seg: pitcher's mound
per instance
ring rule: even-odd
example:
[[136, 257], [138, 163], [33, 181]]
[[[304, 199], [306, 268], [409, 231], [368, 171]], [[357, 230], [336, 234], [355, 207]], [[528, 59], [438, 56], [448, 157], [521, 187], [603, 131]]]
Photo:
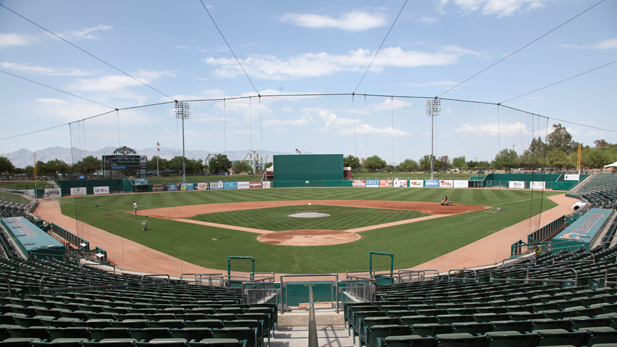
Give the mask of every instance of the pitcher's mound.
[[358, 240], [362, 237], [359, 234], [350, 232], [331, 230], [291, 230], [265, 234], [260, 235], [256, 240], [266, 243], [280, 245], [303, 246], [319, 246], [339, 244], [351, 242]]
[[313, 212], [299, 212], [301, 213], [297, 213], [288, 215], [288, 217], [297, 218], [316, 218], [329, 217], [330, 215], [325, 213]]

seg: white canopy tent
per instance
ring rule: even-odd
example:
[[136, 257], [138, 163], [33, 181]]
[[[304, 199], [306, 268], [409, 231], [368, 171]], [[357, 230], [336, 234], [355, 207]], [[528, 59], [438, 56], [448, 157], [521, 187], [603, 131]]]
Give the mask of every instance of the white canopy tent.
[[614, 163], [607, 165], [604, 166], [604, 168], [615, 167], [617, 167], [617, 162], [614, 162]]

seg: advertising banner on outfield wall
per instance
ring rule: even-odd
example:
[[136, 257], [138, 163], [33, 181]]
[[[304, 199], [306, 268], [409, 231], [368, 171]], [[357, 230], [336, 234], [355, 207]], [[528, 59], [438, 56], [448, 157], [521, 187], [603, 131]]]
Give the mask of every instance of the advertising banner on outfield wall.
[[44, 189], [44, 192], [45, 196], [54, 197], [61, 197], [61, 190], [58, 188], [51, 188], [47, 189]]
[[578, 174], [565, 174], [564, 176], [564, 180], [569, 181], [579, 181], [580, 179], [580, 175]]
[[393, 185], [395, 187], [407, 187], [407, 180], [400, 180], [396, 179], [398, 180], [394, 180]]
[[109, 188], [108, 186], [100, 186], [98, 187], [93, 187], [93, 193], [96, 195], [104, 194], [108, 194], [110, 193]]
[[168, 191], [179, 191], [180, 187], [179, 184], [166, 184], [165, 186], [165, 190]]
[[380, 185], [380, 181], [378, 180], [366, 180], [365, 182], [365, 186], [368, 187], [379, 187]]
[[262, 182], [249, 182], [249, 188], [252, 189], [258, 189], [262, 188]]
[[531, 189], [536, 190], [544, 190], [546, 185], [546, 182], [542, 181], [532, 181], [531, 184]]
[[271, 188], [271, 182], [269, 181], [265, 181], [263, 182], [262, 183], [262, 187], [265, 188]]
[[180, 186], [180, 190], [183, 191], [195, 190], [195, 184], [193, 183], [181, 183]]
[[366, 182], [363, 180], [355, 180], [352, 182], [352, 186], [355, 187], [366, 187]]
[[509, 181], [508, 188], [511, 189], [524, 189], [525, 187], [525, 182], [523, 181]]
[[224, 189], [238, 189], [238, 185], [237, 182], [224, 182]]
[[149, 185], [149, 183], [148, 178], [135, 178], [134, 183], [135, 186], [145, 186]]
[[440, 180], [439, 183], [439, 187], [449, 188], [453, 187], [453, 180]]
[[393, 181], [391, 180], [380, 180], [379, 186], [382, 187], [392, 187], [393, 183]]
[[250, 183], [248, 182], [237, 182], [237, 188], [240, 189], [249, 189], [250, 187]]
[[155, 191], [164, 191], [165, 189], [165, 185], [163, 184], [158, 184], [156, 185], [152, 185], [152, 189], [153, 193]]
[[211, 190], [222, 189], [224, 188], [224, 185], [222, 181], [218, 181], [220, 182], [211, 182], [209, 183], [209, 187]]
[[424, 180], [409, 180], [409, 187], [417, 188], [420, 187], [424, 187]]
[[439, 181], [437, 180], [425, 180], [425, 187], [439, 187]]
[[466, 180], [454, 180], [453, 183], [454, 181], [453, 187], [456, 188], [468, 188], [468, 181]]
[[207, 182], [205, 183], [197, 183], [196, 188], [196, 190], [207, 190], [208, 188], [208, 184]]
[[70, 192], [71, 196], [83, 196], [87, 195], [86, 191], [86, 187], [73, 187], [75, 188], [70, 188]]

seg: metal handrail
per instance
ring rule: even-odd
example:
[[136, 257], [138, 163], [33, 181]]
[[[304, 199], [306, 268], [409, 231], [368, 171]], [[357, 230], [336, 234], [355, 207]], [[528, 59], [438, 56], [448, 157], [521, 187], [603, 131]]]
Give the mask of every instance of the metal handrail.
[[221, 273], [212, 274], [204, 273], [186, 273], [181, 275], [179, 280], [183, 281], [185, 276], [193, 276], [193, 280], [196, 285], [199, 282], [200, 285], [203, 285], [203, 278], [206, 277], [210, 286], [212, 286], [212, 281], [214, 277], [219, 277], [220, 283], [222, 287], [223, 285], [224, 280], [223, 278], [223, 274]]
[[364, 279], [367, 277], [349, 275], [351, 274], [368, 273], [370, 279], [374, 279], [375, 277], [375, 270], [359, 270], [355, 271], [346, 271], [346, 278], [347, 280], [358, 279]]
[[[281, 289], [286, 288], [286, 284], [284, 281], [285, 278], [292, 277], [335, 277], [335, 281], [322, 281], [325, 282], [330, 282], [334, 284], [335, 289], [334, 293], [338, 294], [338, 273], [323, 273], [321, 274], [282, 274], [280, 277]], [[332, 299], [336, 300], [336, 312], [339, 313], [339, 308], [338, 295], [333, 295], [336, 297]], [[285, 291], [285, 302], [283, 306], [287, 307], [287, 291]], [[281, 311], [282, 313], [286, 310], [282, 309]]]
[[312, 287], [309, 287], [309, 327], [308, 325], [309, 333], [309, 340], [308, 347], [319, 347], [317, 336], [317, 332], [315, 312], [314, 302], [313, 295]]
[[608, 284], [617, 284], [617, 281], [608, 281], [608, 276], [609, 272], [616, 272], [617, 274], [617, 268], [607, 268], [605, 272], [605, 279], [604, 283], [605, 287], [608, 287]]
[[[555, 268], [547, 267], [532, 267], [534, 268], [529, 267], [525, 268], [521, 268], [499, 269], [492, 269], [490, 272], [490, 281], [492, 282], [496, 280], [510, 281], [531, 282], [557, 282], [562, 283], [574, 282], [574, 286], [578, 286], [578, 273], [575, 268], [565, 267], [553, 267]], [[566, 271], [572, 271], [574, 274], [574, 280], [547, 279], [545, 278], [530, 278], [529, 275], [530, 269], [535, 271], [540, 270], [545, 271], [549, 270]], [[526, 273], [525, 278], [499, 278], [493, 277], [493, 272], [505, 272], [507, 271], [525, 271]]]
[[[439, 271], [432, 269], [428, 269], [430, 270], [398, 270], [398, 283], [402, 283], [402, 278], [403, 278], [402, 274], [409, 274], [409, 283], [413, 282], [412, 278], [414, 274], [417, 274], [418, 280], [420, 282], [424, 282], [426, 275], [427, 272], [434, 273], [432, 272], [436, 273], [437, 278], [439, 275]], [[435, 276], [430, 276], [433, 277]]]
[[477, 281], [477, 272], [473, 269], [468, 269], [464, 268], [462, 269], [452, 269], [448, 271], [448, 282], [452, 281], [451, 280], [451, 273], [454, 272], [462, 272], [463, 274], [469, 272], [473, 272], [474, 276], [472, 280]]
[[[0, 277], [0, 281], [3, 281], [7, 283], [8, 285], [8, 291], [6, 292], [6, 296], [9, 297], [11, 296], [11, 283], [9, 279], [2, 277]], [[2, 293], [1, 291], [0, 293]]]
[[[368, 302], [372, 301], [376, 301], [376, 292], [375, 288], [376, 284], [376, 280], [372, 279], [366, 279], [364, 280], [341, 280], [337, 282], [337, 300], [338, 301], [339, 296], [340, 297], [342, 293], [344, 288], [339, 285], [339, 284], [344, 283], [346, 284], [345, 289], [348, 289], [349, 287], [347, 284], [359, 283], [368, 284], [374, 288], [371, 292], [371, 298], [367, 300], [364, 298], [358, 298], [356, 295], [356, 299], [360, 299], [365, 301]], [[337, 302], [337, 306], [338, 306], [338, 302]]]

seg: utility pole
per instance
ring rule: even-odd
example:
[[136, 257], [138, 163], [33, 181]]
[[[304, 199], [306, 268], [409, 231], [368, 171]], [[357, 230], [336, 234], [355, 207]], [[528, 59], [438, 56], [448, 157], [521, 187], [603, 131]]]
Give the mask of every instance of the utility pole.
[[184, 120], [190, 118], [190, 104], [186, 102], [178, 102], [176, 99], [175, 103], [176, 113], [176, 118], [182, 119], [182, 131], [183, 153], [183, 161], [182, 165], [183, 177], [183, 182], [186, 182], [185, 173], [186, 173], [185, 156], [185, 149], [184, 126]]
[[440, 100], [436, 97], [432, 100], [426, 100], [426, 115], [431, 117], [431, 158], [430, 156], [431, 162], [430, 164], [431, 168], [431, 180], [433, 180], [434, 164], [434, 157], [433, 153], [434, 143], [434, 117], [439, 115], [441, 111], [440, 104]]

